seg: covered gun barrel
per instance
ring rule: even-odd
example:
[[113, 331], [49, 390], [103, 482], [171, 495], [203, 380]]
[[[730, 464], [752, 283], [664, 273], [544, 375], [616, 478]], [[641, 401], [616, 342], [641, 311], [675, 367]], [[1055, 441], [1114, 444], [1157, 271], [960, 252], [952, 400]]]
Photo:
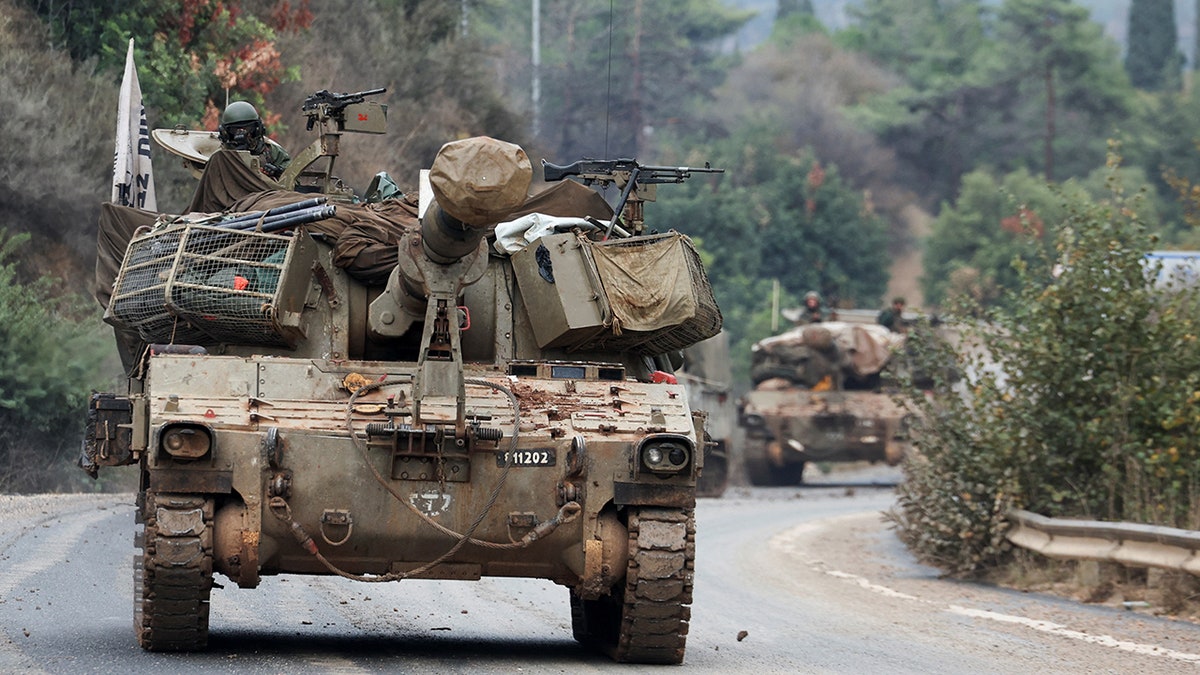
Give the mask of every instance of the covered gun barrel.
[[526, 153], [517, 145], [487, 137], [474, 137], [448, 143], [441, 148], [432, 165], [429, 178], [436, 202], [423, 217], [421, 230], [424, 252], [429, 259], [440, 264], [450, 264], [475, 251], [481, 239], [494, 229], [495, 225], [525, 201], [532, 176], [532, 168]]

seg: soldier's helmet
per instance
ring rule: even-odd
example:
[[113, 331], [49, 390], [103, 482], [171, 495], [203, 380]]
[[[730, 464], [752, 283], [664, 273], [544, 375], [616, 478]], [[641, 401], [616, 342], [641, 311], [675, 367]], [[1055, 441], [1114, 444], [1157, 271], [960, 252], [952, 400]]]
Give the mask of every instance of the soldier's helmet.
[[257, 111], [253, 105], [244, 101], [236, 101], [229, 104], [222, 113], [218, 131], [219, 139], [225, 147], [237, 150], [245, 150], [255, 153], [261, 153], [265, 144], [265, 128]]

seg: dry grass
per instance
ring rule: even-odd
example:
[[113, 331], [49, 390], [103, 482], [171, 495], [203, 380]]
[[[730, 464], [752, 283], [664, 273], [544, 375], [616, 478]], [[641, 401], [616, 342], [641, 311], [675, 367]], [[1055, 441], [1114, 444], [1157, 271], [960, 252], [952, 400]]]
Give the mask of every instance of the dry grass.
[[1126, 567], [1118, 564], [1053, 560], [1028, 551], [1017, 551], [1011, 564], [993, 571], [985, 581], [1016, 590], [1049, 594], [1085, 603], [1126, 609], [1200, 624], [1200, 579], [1185, 572]]

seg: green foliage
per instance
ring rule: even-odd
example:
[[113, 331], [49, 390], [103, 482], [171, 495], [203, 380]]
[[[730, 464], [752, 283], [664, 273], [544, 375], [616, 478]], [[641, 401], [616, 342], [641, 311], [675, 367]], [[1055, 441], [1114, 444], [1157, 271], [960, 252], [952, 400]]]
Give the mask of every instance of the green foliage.
[[962, 391], [927, 399], [919, 396], [921, 456], [910, 463], [897, 510], [892, 514], [906, 542], [922, 557], [956, 574], [974, 574], [1005, 559], [1002, 513], [1013, 506], [1048, 515], [1138, 521], [1194, 529], [1200, 525], [1200, 358], [1200, 287], [1159, 283], [1145, 256], [1158, 242], [1151, 228], [1138, 217], [1141, 195], [1128, 197], [1112, 161], [1106, 197], [1094, 200], [1080, 192], [1059, 194], [1065, 209], [1056, 228], [1054, 253], [1018, 266], [1018, 286], [1009, 290], [1001, 309], [990, 314], [992, 323], [965, 326], [956, 356], [967, 376]]
[[1149, 91], [1178, 90], [1181, 84], [1181, 70], [1186, 59], [1178, 50], [1176, 38], [1176, 25], [1173, 0], [1132, 0], [1129, 6], [1127, 37], [1127, 50], [1124, 65], [1133, 86]]
[[[985, 359], [968, 347], [984, 336], [973, 332], [954, 349], [926, 324], [917, 324], [909, 335], [909, 353], [915, 370], [934, 374], [934, 397], [928, 397], [914, 389], [910, 398], [919, 413], [917, 449], [904, 463], [905, 481], [898, 486], [896, 505], [886, 516], [894, 523], [901, 539], [920, 559], [956, 576], [971, 576], [1003, 562], [1012, 548], [1003, 537], [1006, 527], [1004, 513], [1018, 501], [1020, 490], [1013, 465], [1011, 427], [1004, 418], [1005, 393], [996, 372], [985, 367]], [[951, 372], [968, 372], [968, 392], [946, 375]], [[944, 367], [952, 362], [957, 368]]]
[[986, 64], [985, 73], [1015, 88], [1017, 96], [1012, 100], [1013, 107], [1032, 128], [1041, 132], [1027, 140], [1025, 166], [1038, 167], [1050, 181], [1082, 175], [1103, 162], [1104, 144], [1113, 123], [1129, 115], [1132, 90], [1118, 60], [1117, 44], [1104, 37], [1100, 26], [1089, 20], [1088, 10], [1068, 0], [1006, 0], [999, 12], [996, 28], [999, 59]]
[[866, 0], [847, 9], [855, 21], [854, 25], [838, 36], [839, 42], [847, 47], [861, 51], [902, 75], [915, 89], [936, 91], [967, 74], [972, 66], [974, 56], [985, 44], [984, 7], [979, 0]]
[[[956, 300], [969, 299], [983, 306], [992, 306], [1007, 292], [1019, 288], [1019, 272], [1013, 265], [1014, 259], [1030, 263], [1048, 251], [1053, 234], [1046, 231], [1050, 224], [1061, 222], [1065, 216], [1063, 194], [1082, 200], [1088, 194], [1100, 199], [1109, 190], [1105, 182], [1109, 171], [1099, 172], [1080, 180], [1069, 181], [1059, 189], [1052, 189], [1041, 179], [1022, 169], [1001, 177], [981, 168], [963, 177], [961, 193], [955, 202], [943, 204], [926, 241], [925, 272], [922, 282], [927, 301], [934, 305], [953, 305]], [[1139, 202], [1139, 216], [1147, 225], [1158, 226], [1157, 200], [1148, 193]], [[1117, 168], [1126, 184], [1139, 186], [1148, 184], [1144, 175], [1139, 169]]]
[[1105, 139], [1115, 124], [1129, 116], [1133, 92], [1121, 69], [1116, 45], [1104, 37], [1098, 25], [1089, 21], [1087, 10], [1066, 0], [1006, 0], [997, 11], [985, 11], [983, 3], [972, 1], [914, 2], [910, 0], [870, 0], [855, 11], [859, 23], [838, 36], [839, 44], [860, 50], [903, 76], [904, 84], [854, 110], [852, 117], [874, 131], [926, 180], [922, 190], [941, 200], [952, 198], [962, 175], [985, 164], [1006, 172], [1022, 167], [1040, 171], [1053, 178], [1083, 175], [1102, 162]]
[[49, 279], [23, 284], [13, 262], [30, 238], [27, 234], [10, 236], [0, 230], [0, 491], [27, 490], [43, 491], [62, 488], [62, 471], [79, 446], [82, 434], [81, 413], [85, 410], [89, 390], [100, 383], [104, 356], [111, 353], [111, 336], [94, 317], [90, 320], [76, 320], [83, 299], [61, 300], [51, 296]]
[[1137, 114], [1126, 131], [1125, 154], [1131, 163], [1146, 167], [1163, 205], [1163, 244], [1187, 248], [1200, 248], [1200, 213], [1195, 208], [1196, 201], [1192, 199], [1193, 186], [1200, 183], [1200, 154], [1197, 149], [1200, 138], [1200, 90], [1195, 89], [1181, 93], [1142, 94]]
[[977, 170], [963, 176], [961, 193], [955, 203], [943, 205], [926, 242], [925, 273], [922, 280], [927, 302], [936, 305], [964, 296], [986, 305], [996, 300], [1001, 290], [1016, 288], [1017, 274], [1011, 263], [1016, 258], [1029, 260], [1036, 257], [1045, 244], [1045, 223], [1057, 222], [1063, 213], [1056, 197], [1043, 181], [1023, 169], [1000, 178], [985, 170]]
[[[250, 98], [261, 105], [264, 96], [282, 82], [297, 78], [298, 70], [284, 67], [276, 45], [277, 31], [304, 29], [311, 18], [306, 3], [299, 3], [296, 10], [280, 4], [265, 20], [248, 10], [248, 3], [237, 0], [187, 0], [175, 3], [135, 0], [116, 3], [103, 0], [63, 3], [27, 0], [28, 4], [49, 22], [57, 41], [77, 60], [97, 59], [100, 69], [115, 73], [118, 80], [123, 70], [129, 37], [135, 37], [135, 60], [139, 68], [139, 81], [146, 106], [161, 117], [157, 123], [164, 126], [204, 124], [213, 129], [216, 112], [225, 105], [227, 91], [235, 98]], [[274, 123], [273, 115], [263, 115], [268, 123]]]
[[[876, 306], [887, 284], [886, 224], [871, 212], [861, 193], [843, 181], [836, 166], [823, 164], [810, 151], [781, 152], [770, 129], [758, 129], [714, 145], [702, 156], [728, 172], [716, 180], [695, 179], [682, 186], [659, 189], [657, 202], [648, 207], [647, 222], [661, 231], [671, 228], [697, 236], [712, 259], [707, 268], [731, 336], [731, 353], [748, 362], [750, 344], [770, 334], [771, 280], [779, 280], [787, 304], [810, 290], [819, 290], [828, 301], [850, 306]], [[748, 366], [738, 361], [734, 375], [746, 374]], [[687, 157], [678, 163], [691, 163]]]
[[[656, 143], [656, 135], [668, 129], [683, 132], [701, 131], [699, 109], [703, 107], [712, 89], [722, 81], [729, 57], [721, 51], [721, 40], [734, 34], [754, 13], [736, 10], [719, 0], [632, 0], [614, 5], [606, 0], [542, 2], [540, 135], [559, 155], [560, 163], [584, 157], [644, 157]], [[505, 56], [524, 60], [530, 21], [528, 3], [488, 2], [474, 14], [508, 40], [510, 50], [517, 35], [520, 52]], [[527, 91], [528, 73], [520, 71], [519, 92]]]
[[827, 32], [824, 26], [817, 17], [811, 0], [779, 0], [770, 38], [774, 42], [780, 44], [787, 44], [797, 36], [813, 33], [819, 33], [823, 34]]

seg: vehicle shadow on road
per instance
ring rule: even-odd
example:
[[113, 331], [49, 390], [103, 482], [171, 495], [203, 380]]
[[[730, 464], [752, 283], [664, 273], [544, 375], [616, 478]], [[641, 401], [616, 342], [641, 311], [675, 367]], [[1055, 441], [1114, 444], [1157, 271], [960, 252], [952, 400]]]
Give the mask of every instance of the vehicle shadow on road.
[[190, 659], [219, 657], [223, 660], [235, 655], [243, 665], [247, 659], [281, 657], [318, 660], [342, 659], [366, 666], [376, 659], [386, 659], [395, 667], [395, 659], [410, 658], [428, 663], [428, 659], [438, 659], [442, 665], [453, 669], [453, 662], [460, 662], [464, 668], [476, 669], [488, 665], [562, 665], [566, 663], [606, 663], [607, 658], [579, 644], [569, 637], [559, 639], [462, 637], [443, 634], [416, 635], [309, 635], [297, 632], [291, 634], [219, 630], [212, 630], [206, 653], [190, 655]]

